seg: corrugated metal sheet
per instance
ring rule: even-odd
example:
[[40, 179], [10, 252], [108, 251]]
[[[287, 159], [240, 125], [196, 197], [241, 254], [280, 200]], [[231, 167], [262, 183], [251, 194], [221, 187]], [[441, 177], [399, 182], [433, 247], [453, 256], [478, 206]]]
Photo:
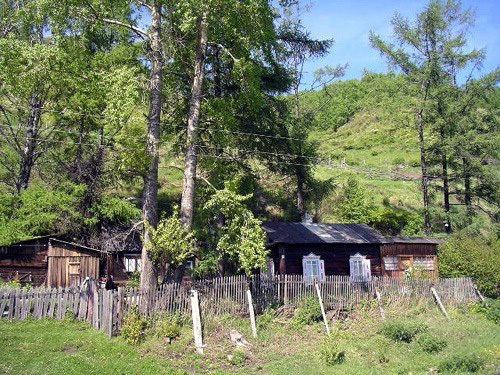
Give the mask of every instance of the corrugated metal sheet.
[[419, 237], [391, 237], [387, 238], [389, 239], [394, 243], [404, 243], [423, 244], [440, 244], [445, 242], [445, 239], [441, 238]]
[[371, 244], [388, 243], [392, 242], [377, 231], [365, 224], [323, 224], [303, 223], [281, 222], [263, 222], [262, 227], [268, 236], [269, 242], [274, 243], [301, 244], [299, 243], [330, 243], [363, 244]]

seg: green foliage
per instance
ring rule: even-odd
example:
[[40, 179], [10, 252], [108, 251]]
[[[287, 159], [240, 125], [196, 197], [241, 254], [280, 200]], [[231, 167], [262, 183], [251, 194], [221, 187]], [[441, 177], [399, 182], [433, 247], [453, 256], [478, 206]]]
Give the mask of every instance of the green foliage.
[[326, 365], [331, 366], [344, 362], [345, 358], [345, 352], [341, 348], [341, 342], [338, 334], [332, 333], [321, 340], [320, 347], [320, 356], [323, 361]]
[[140, 272], [138, 271], [133, 271], [129, 276], [125, 286], [131, 288], [135, 288], [140, 286]]
[[297, 325], [305, 325], [310, 324], [321, 321], [322, 317], [321, 308], [317, 298], [313, 296], [309, 296], [300, 301], [294, 313], [293, 319], [293, 323]]
[[428, 333], [424, 333], [417, 338], [417, 343], [424, 352], [431, 353], [437, 353], [443, 350], [447, 345], [446, 341], [434, 335]]
[[228, 355], [228, 361], [231, 365], [236, 366], [242, 366], [247, 359], [247, 355], [244, 350], [240, 349], [235, 349], [229, 357]]
[[473, 278], [479, 290], [487, 296], [496, 297], [499, 295], [500, 283], [500, 241], [495, 238], [487, 239], [480, 235], [465, 230], [456, 233], [448, 239], [446, 243], [440, 245], [438, 253], [438, 266], [440, 277], [457, 277], [468, 276]]
[[488, 319], [496, 323], [496, 324], [500, 324], [500, 299], [487, 299], [487, 303], [478, 303], [471, 305], [470, 310], [482, 314]]
[[136, 307], [132, 307], [127, 314], [123, 319], [122, 324], [120, 331], [120, 335], [130, 344], [138, 344], [144, 337], [145, 330], [147, 326], [147, 322], [145, 318], [138, 311]]
[[485, 361], [482, 357], [476, 354], [466, 353], [460, 353], [449, 357], [444, 360], [439, 364], [438, 369], [438, 373], [465, 373], [475, 373], [479, 371], [484, 367]]
[[153, 263], [157, 266], [167, 264], [180, 265], [185, 259], [194, 254], [195, 242], [195, 238], [193, 232], [187, 232], [181, 222], [176, 209], [175, 208], [172, 216], [160, 220], [155, 230], [146, 223], [146, 225], [151, 233], [151, 242], [146, 244], [149, 250], [149, 255]]
[[168, 338], [172, 339], [177, 337], [180, 335], [182, 326], [182, 321], [181, 317], [177, 315], [167, 314], [162, 314], [154, 319], [153, 327], [152, 328], [156, 336], [162, 338]]
[[358, 180], [352, 177], [349, 177], [340, 196], [336, 209], [336, 215], [341, 222], [350, 223], [367, 223], [371, 221], [374, 213], [374, 207], [371, 201], [367, 198], [365, 189], [359, 184]]
[[140, 217], [140, 209], [138, 208], [130, 202], [117, 197], [106, 195], [102, 195], [96, 205], [93, 205], [91, 211], [92, 217], [88, 221], [89, 224], [96, 224], [105, 221], [117, 224], [129, 225], [132, 220]]
[[219, 222], [221, 215], [223, 218], [223, 226], [217, 226], [215, 224], [213, 228], [216, 233], [216, 250], [219, 258], [225, 254], [238, 265], [239, 269], [244, 271], [247, 275], [251, 275], [253, 270], [257, 268], [265, 268], [266, 256], [268, 251], [265, 247], [265, 240], [266, 236], [260, 225], [261, 221], [255, 218], [251, 211], [242, 203], [251, 197], [251, 195], [242, 196], [234, 192], [230, 189], [226, 187], [225, 189], [216, 191], [204, 206], [204, 210], [208, 211], [212, 221], [215, 223]]
[[388, 320], [383, 323], [379, 331], [383, 335], [388, 338], [396, 342], [400, 342], [411, 343], [418, 334], [427, 330], [427, 326], [422, 323], [406, 321], [398, 320]]
[[76, 229], [81, 223], [82, 219], [77, 209], [78, 203], [83, 190], [81, 186], [77, 185], [67, 185], [61, 187], [57, 190], [53, 190], [40, 186], [34, 186], [22, 191], [18, 196], [6, 195], [0, 195], [0, 244], [6, 244], [40, 235], [66, 233]]

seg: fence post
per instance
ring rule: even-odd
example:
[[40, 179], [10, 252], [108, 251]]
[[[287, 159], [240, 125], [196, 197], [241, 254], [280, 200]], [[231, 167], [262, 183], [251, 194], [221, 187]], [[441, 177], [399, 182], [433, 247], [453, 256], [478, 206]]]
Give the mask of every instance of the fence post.
[[431, 291], [440, 309], [444, 315], [447, 319], [447, 320], [451, 320], [450, 319], [436, 291], [434, 287], [431, 287]]
[[249, 289], [247, 289], [247, 295], [249, 307], [250, 318], [252, 333], [253, 337], [257, 337], [256, 323], [255, 318], [254, 307], [253, 307], [251, 290]]
[[193, 289], [191, 291], [191, 303], [193, 326], [193, 332], [196, 349], [197, 354], [203, 354], [204, 348], [202, 336], [202, 330], [200, 312], [198, 291]]
[[330, 335], [330, 330], [326, 316], [322, 299], [321, 294], [318, 283], [316, 282], [315, 281], [315, 286], [318, 297], [322, 315], [326, 329], [328, 335]]
[[375, 294], [377, 299], [378, 305], [382, 319], [383, 320], [385, 320], [385, 313], [382, 304], [382, 302], [380, 294], [378, 288], [375, 289]]

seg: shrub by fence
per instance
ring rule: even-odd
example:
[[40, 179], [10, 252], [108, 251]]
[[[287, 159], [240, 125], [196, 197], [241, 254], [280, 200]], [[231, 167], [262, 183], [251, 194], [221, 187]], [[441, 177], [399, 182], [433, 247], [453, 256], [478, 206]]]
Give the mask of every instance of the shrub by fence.
[[[200, 297], [200, 308], [203, 316], [226, 314], [248, 314], [248, 302], [246, 292], [250, 288], [255, 309], [258, 313], [269, 306], [281, 304], [295, 306], [308, 296], [316, 296], [315, 285], [304, 281], [301, 275], [281, 275], [271, 278], [256, 276], [250, 279], [243, 276], [234, 276], [199, 280], [189, 284], [170, 283], [160, 286], [157, 290], [149, 291], [119, 288], [118, 291], [99, 289], [94, 281], [84, 283], [81, 288], [53, 289], [0, 289], [0, 317], [10, 319], [73, 318], [87, 321], [96, 328], [104, 330], [110, 336], [119, 331], [123, 316], [135, 305], [142, 314], [150, 315], [159, 312], [174, 313], [184, 315], [191, 312], [189, 291], [193, 289], [198, 290]], [[419, 279], [409, 280], [390, 278], [376, 278], [364, 283], [352, 283], [348, 276], [328, 276], [319, 285], [325, 309], [335, 309], [350, 308], [365, 300], [372, 300], [377, 289], [385, 303], [393, 303], [417, 300], [433, 300], [430, 288], [434, 287], [444, 304], [456, 305], [476, 300], [476, 291], [471, 278], [440, 279], [436, 280]]]

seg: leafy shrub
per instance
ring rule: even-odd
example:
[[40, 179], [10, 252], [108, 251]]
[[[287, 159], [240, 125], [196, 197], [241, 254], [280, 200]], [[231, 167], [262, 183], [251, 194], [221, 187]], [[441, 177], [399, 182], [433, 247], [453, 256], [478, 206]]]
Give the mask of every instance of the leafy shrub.
[[295, 310], [294, 315], [293, 322], [298, 325], [311, 324], [320, 321], [322, 318], [321, 308], [317, 299], [313, 296], [309, 296], [302, 301], [299, 305], [299, 307]]
[[345, 358], [345, 352], [341, 350], [340, 340], [337, 334], [331, 334], [325, 338], [322, 342], [320, 346], [320, 354], [322, 359], [327, 365], [331, 366], [337, 364], [339, 364], [343, 362]]
[[133, 344], [137, 344], [143, 339], [144, 335], [144, 331], [147, 325], [145, 318], [140, 314], [138, 312], [137, 308], [133, 307], [124, 318], [122, 324], [121, 328], [120, 333], [128, 343]]
[[482, 314], [488, 319], [499, 325], [500, 321], [500, 299], [488, 299], [487, 305], [482, 303], [477, 303], [471, 306], [471, 311]]
[[420, 336], [419, 336], [417, 340], [418, 345], [420, 346], [422, 350], [428, 353], [437, 353], [441, 351], [447, 346], [447, 342], [444, 340], [439, 338], [439, 337], [429, 334], [425, 334]]
[[232, 354], [228, 356], [228, 360], [231, 365], [235, 366], [239, 366], [243, 364], [246, 361], [247, 357], [246, 353], [243, 350], [239, 349], [235, 349]]
[[156, 336], [161, 337], [166, 337], [172, 339], [177, 337], [180, 335], [182, 324], [181, 318], [177, 315], [164, 314], [156, 319], [153, 327], [155, 332]]
[[469, 276], [473, 278], [477, 286], [486, 296], [494, 298], [498, 297], [500, 288], [500, 241], [497, 239], [487, 239], [468, 230], [463, 230], [453, 235], [447, 242], [439, 246], [438, 257], [438, 263], [439, 273], [441, 277], [456, 277]]
[[379, 333], [392, 340], [397, 342], [401, 342], [410, 343], [415, 337], [418, 334], [425, 331], [427, 328], [426, 324], [409, 322], [399, 321], [387, 321], [383, 323]]
[[438, 372], [443, 373], [448, 373], [463, 372], [474, 373], [479, 371], [483, 367], [485, 362], [483, 358], [475, 354], [456, 354], [450, 357], [449, 357], [441, 362], [438, 367]]
[[140, 283], [140, 272], [138, 271], [133, 271], [129, 276], [129, 278], [126, 283], [125, 286], [130, 288], [134, 288], [139, 287]]

